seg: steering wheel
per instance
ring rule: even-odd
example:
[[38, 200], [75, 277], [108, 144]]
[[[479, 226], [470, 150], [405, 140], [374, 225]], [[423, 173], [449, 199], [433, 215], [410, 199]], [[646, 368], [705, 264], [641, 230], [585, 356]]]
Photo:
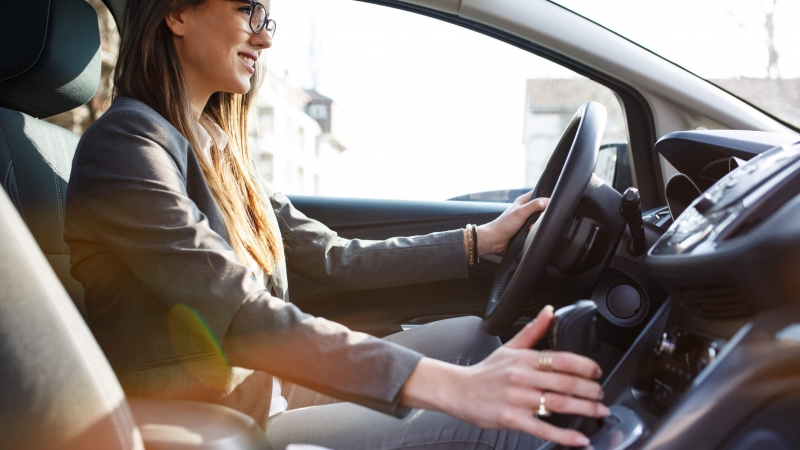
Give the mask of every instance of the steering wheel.
[[547, 266], [558, 254], [562, 235], [570, 222], [594, 171], [607, 116], [605, 107], [596, 102], [587, 102], [576, 112], [559, 141], [531, 197], [531, 201], [539, 197], [549, 197], [550, 201], [545, 212], [532, 215], [510, 242], [498, 268], [484, 314], [484, 328], [491, 335], [499, 336], [509, 329], [522, 313], [537, 286], [541, 286], [547, 277]]

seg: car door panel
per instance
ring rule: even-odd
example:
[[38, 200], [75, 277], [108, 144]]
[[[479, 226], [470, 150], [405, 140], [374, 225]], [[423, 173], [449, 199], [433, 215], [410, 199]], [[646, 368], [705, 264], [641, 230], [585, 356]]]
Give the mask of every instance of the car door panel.
[[329, 197], [290, 195], [289, 197], [295, 207], [308, 216], [323, 223], [338, 232], [340, 236], [350, 239], [386, 239], [391, 237], [416, 235], [462, 228], [469, 223], [481, 224], [492, 220], [501, 214], [509, 205], [501, 203], [453, 201], [418, 201]]
[[[380, 336], [400, 331], [402, 325], [413, 326], [444, 318], [468, 315], [481, 315], [488, 297], [497, 258], [488, 258], [469, 270], [469, 279], [450, 280], [366, 291], [337, 291], [294, 273], [289, 272], [290, 299], [306, 312], [344, 324], [353, 329]], [[308, 216], [325, 224], [345, 238], [376, 239], [424, 234], [461, 228], [470, 223], [482, 224], [491, 221], [502, 213], [509, 205], [501, 203], [462, 202], [444, 201], [440, 202], [335, 198], [291, 195], [290, 199], [296, 208]]]

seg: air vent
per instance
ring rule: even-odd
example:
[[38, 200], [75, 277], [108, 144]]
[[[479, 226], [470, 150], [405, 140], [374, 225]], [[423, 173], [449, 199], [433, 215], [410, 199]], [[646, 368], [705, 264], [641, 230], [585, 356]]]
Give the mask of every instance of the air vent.
[[674, 296], [685, 305], [702, 317], [710, 319], [726, 319], [742, 317], [751, 315], [754, 311], [747, 301], [744, 294], [732, 284], [726, 282], [673, 288]]

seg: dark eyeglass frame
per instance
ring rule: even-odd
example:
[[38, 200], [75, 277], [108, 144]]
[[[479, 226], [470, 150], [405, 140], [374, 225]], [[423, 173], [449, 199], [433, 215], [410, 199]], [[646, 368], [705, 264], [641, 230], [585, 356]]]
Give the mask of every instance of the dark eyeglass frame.
[[[276, 23], [273, 19], [269, 19], [269, 14], [266, 10], [265, 6], [259, 2], [254, 0], [250, 0], [250, 9], [249, 24], [254, 34], [258, 34], [266, 28], [267, 33], [272, 37], [273, 37], [276, 31]], [[263, 18], [259, 21], [259, 15], [255, 14], [259, 10], [263, 14]]]

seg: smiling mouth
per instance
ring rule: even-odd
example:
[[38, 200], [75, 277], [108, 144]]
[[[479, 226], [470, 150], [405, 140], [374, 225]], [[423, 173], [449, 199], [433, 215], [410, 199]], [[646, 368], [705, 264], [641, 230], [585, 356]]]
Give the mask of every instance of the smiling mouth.
[[252, 67], [254, 66], [255, 62], [255, 60], [251, 58], [240, 54], [241, 55], [238, 55], [245, 63]]

